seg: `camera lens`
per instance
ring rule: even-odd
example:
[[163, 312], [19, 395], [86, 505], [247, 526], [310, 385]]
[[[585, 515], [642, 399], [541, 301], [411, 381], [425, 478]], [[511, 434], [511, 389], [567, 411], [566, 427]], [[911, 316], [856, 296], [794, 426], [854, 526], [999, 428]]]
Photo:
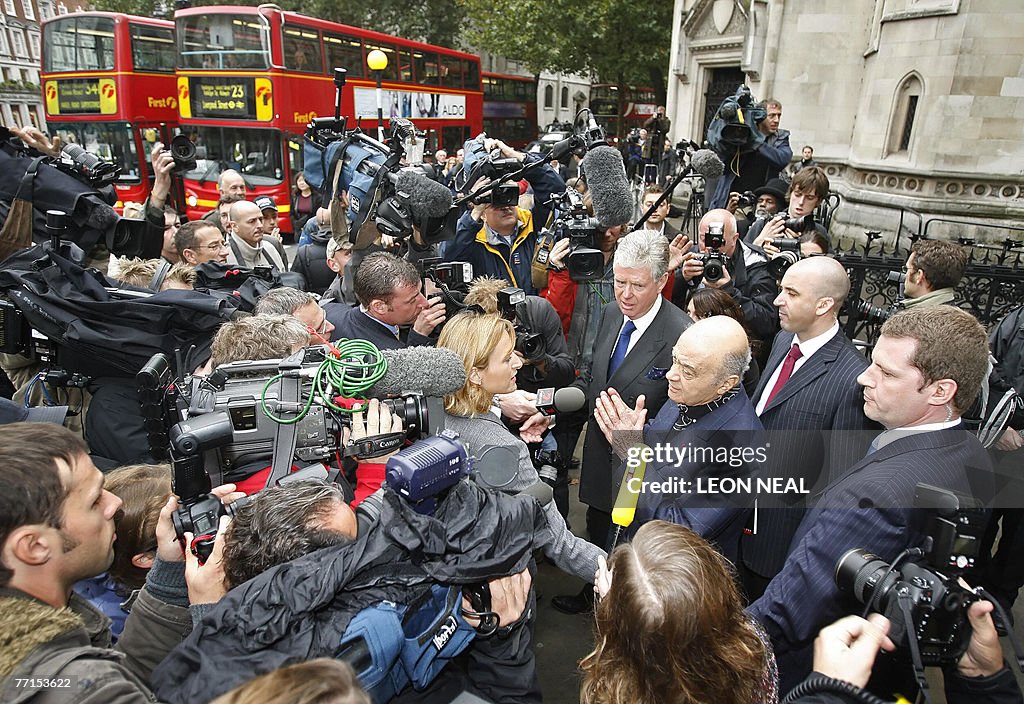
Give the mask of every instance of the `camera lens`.
[[859, 602], [866, 605], [878, 589], [879, 591], [878, 605], [883, 612], [887, 593], [896, 580], [896, 575], [892, 574], [884, 580], [884, 584], [879, 584], [888, 572], [890, 565], [875, 555], [862, 548], [855, 548], [846, 552], [837, 563], [834, 576], [835, 583], [842, 592], [851, 594]]
[[192, 142], [187, 135], [179, 134], [172, 139], [170, 145], [170, 151], [176, 162], [189, 161], [195, 159], [197, 154], [196, 146]]
[[417, 395], [408, 395], [392, 399], [384, 399], [380, 402], [386, 406], [401, 420], [407, 436], [410, 440], [417, 440], [427, 435], [429, 424], [429, 414], [424, 397]]

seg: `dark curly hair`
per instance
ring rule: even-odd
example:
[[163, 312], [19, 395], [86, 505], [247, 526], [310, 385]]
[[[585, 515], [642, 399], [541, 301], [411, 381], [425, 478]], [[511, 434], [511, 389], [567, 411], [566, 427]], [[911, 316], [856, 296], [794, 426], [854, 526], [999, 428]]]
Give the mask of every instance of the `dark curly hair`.
[[298, 481], [266, 489], [255, 495], [250, 503], [237, 509], [225, 537], [223, 560], [226, 588], [231, 589], [271, 568], [323, 548], [347, 542], [352, 538], [327, 525], [328, 520], [338, 511], [349, 510], [337, 485], [320, 481]]
[[760, 701], [769, 660], [768, 649], [745, 614], [729, 562], [707, 542], [687, 528], [659, 520], [642, 525], [632, 542], [618, 546], [608, 562], [613, 574], [611, 589], [595, 609], [595, 650], [580, 663], [584, 674], [580, 698], [583, 704], [694, 704], [722, 700], [725, 692], [729, 701], [745, 703]]

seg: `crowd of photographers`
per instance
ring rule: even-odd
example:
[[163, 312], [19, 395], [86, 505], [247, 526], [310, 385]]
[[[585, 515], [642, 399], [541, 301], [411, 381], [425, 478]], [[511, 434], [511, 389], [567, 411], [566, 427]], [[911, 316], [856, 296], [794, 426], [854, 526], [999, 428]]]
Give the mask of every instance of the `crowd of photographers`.
[[[1022, 702], [998, 640], [1024, 576], [1014, 569], [1020, 508], [994, 489], [1009, 482], [992, 468], [1020, 463], [1024, 422], [1016, 405], [985, 446], [967, 423], [978, 396], [1010, 398], [1024, 389], [1015, 310], [991, 337], [972, 316], [952, 306], [967, 261], [962, 247], [942, 241], [917, 241], [902, 273], [903, 300], [892, 310], [858, 308], [885, 325], [869, 357], [838, 326], [851, 286], [813, 212], [829, 195], [828, 178], [807, 152], [788, 182], [782, 178], [792, 156], [777, 100], [755, 105], [741, 90], [720, 111], [712, 142], [726, 166], [692, 241], [668, 222], [670, 189], [653, 182], [643, 196], [644, 221], [621, 201], [628, 161], [588, 135], [579, 188], [569, 186], [547, 160], [482, 135], [452, 157], [429, 161], [403, 182], [424, 208], [440, 187], [458, 202], [448, 237], [428, 238], [429, 215], [414, 214], [413, 236], [366, 235], [350, 217], [350, 193], [321, 194], [301, 175], [294, 197], [296, 254], [286, 256], [273, 199], [249, 193], [241, 173], [221, 171], [219, 203], [204, 219], [182, 223], [168, 206], [176, 161], [159, 143], [150, 155], [156, 182], [139, 215], [161, 252], [154, 259], [93, 258], [108, 274], [84, 274], [87, 251], [33, 249], [39, 269], [56, 266], [80, 288], [99, 287], [206, 318], [189, 331], [192, 348], [168, 379], [139, 393], [133, 373], [76, 374], [75, 397], [36, 349], [2, 355], [16, 398], [0, 406], [0, 697], [11, 702], [290, 701], [318, 667], [341, 688], [320, 701], [400, 701], [540, 702], [534, 641], [536, 554], [587, 583], [579, 594], [553, 596], [554, 608], [569, 614], [596, 613], [597, 647], [583, 664], [585, 702], [712, 701], [733, 690], [745, 701], [841, 702], [925, 688], [923, 665], [944, 667], [948, 702]], [[339, 358], [371, 372], [391, 365], [394, 393], [346, 392]], [[568, 530], [569, 476], [578, 465], [587, 525]], [[16, 254], [0, 266], [3, 291], [35, 283]], [[648, 126], [660, 147], [672, 127], [662, 108]], [[726, 488], [760, 480], [778, 489], [758, 496]], [[26, 128], [20, 138], [41, 153], [53, 150], [43, 135]], [[167, 407], [189, 386], [188, 419]], [[756, 117], [741, 135], [729, 119], [742, 109]], [[310, 463], [302, 452], [316, 445], [332, 451]], [[333, 673], [321, 657], [352, 665]], [[1004, 535], [993, 557], [997, 519]], [[658, 161], [649, 144], [640, 160]]]

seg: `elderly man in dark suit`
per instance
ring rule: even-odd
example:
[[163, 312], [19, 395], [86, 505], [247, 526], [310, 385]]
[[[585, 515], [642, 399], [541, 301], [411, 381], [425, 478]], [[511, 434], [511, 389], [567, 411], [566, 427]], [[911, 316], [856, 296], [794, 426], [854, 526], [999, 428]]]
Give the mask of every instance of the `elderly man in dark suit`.
[[763, 624], [775, 647], [784, 681], [793, 684], [810, 671], [810, 644], [818, 630], [841, 615], [843, 608], [833, 576], [837, 561], [850, 549], [864, 547], [890, 563], [905, 549], [923, 546], [929, 510], [914, 507], [915, 486], [920, 482], [969, 495], [986, 502], [992, 498], [992, 475], [989, 457], [975, 436], [962, 427], [961, 412], [970, 407], [987, 373], [988, 349], [985, 330], [969, 313], [947, 306], [898, 313], [884, 324], [870, 365], [857, 379], [864, 388], [864, 413], [887, 428], [872, 441], [868, 454], [836, 477], [818, 497], [798, 528], [786, 566], [771, 582], [764, 595], [749, 607], [749, 612]]
[[[717, 316], [698, 321], [682, 333], [672, 352], [672, 366], [667, 375], [669, 398], [652, 421], [644, 426], [646, 410], [640, 400], [635, 408], [628, 408], [614, 389], [602, 393], [597, 404], [596, 419], [617, 457], [624, 460], [615, 476], [614, 486], [619, 487], [612, 518], [617, 525], [628, 526], [631, 532], [647, 521], [661, 519], [684, 525], [716, 545], [725, 556], [735, 560], [748, 497], [716, 490], [723, 479], [745, 479], [757, 474], [757, 449], [764, 446], [763, 429], [740, 382], [751, 358], [748, 339], [741, 325], [732, 318]], [[635, 517], [630, 510], [635, 505]]]
[[[613, 264], [615, 301], [604, 307], [590, 367], [582, 369], [576, 384], [587, 393], [590, 414], [584, 448], [580, 486], [580, 500], [588, 504], [587, 527], [590, 540], [601, 547], [607, 545], [615, 489], [612, 480], [614, 455], [594, 417], [598, 396], [610, 388], [619, 389], [623, 401], [632, 408], [642, 395], [649, 406], [660, 408], [667, 398], [665, 372], [671, 365], [671, 350], [681, 332], [691, 324], [689, 317], [662, 297], [661, 293], [668, 280], [669, 242], [658, 232], [638, 231], [621, 238], [616, 249]], [[553, 597], [553, 605], [564, 612], [579, 613], [590, 609], [594, 591], [587, 585], [578, 596]]]
[[[863, 432], [870, 424], [863, 411], [863, 395], [856, 379], [869, 363], [841, 332], [836, 318], [850, 290], [849, 276], [839, 263], [828, 257], [810, 257], [795, 263], [784, 275], [781, 291], [775, 301], [783, 331], [777, 336], [753, 400], [759, 418], [771, 437], [772, 449], [764, 470], [767, 477], [802, 478], [808, 488], [831, 480], [862, 455], [868, 444]], [[791, 539], [802, 517], [804, 506], [801, 495], [778, 497], [767, 496], [760, 500], [750, 523], [751, 533], [741, 538], [739, 571], [748, 599], [756, 599], [785, 562]]]

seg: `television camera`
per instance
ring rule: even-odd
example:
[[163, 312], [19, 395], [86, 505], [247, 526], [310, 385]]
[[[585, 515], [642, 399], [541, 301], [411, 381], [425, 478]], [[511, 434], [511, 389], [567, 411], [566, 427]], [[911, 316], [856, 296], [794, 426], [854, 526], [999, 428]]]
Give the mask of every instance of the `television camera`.
[[708, 129], [708, 141], [712, 148], [721, 153], [748, 152], [755, 150], [763, 143], [764, 137], [759, 131], [758, 124], [768, 117], [766, 109], [757, 103], [746, 85], [740, 85], [733, 95], [726, 98], [718, 109]]
[[[402, 118], [391, 119], [391, 136], [386, 144], [371, 137], [358, 126], [348, 130], [347, 119], [340, 116], [341, 92], [346, 81], [346, 70], [339, 68], [334, 71], [336, 100], [334, 117], [314, 118], [307, 126], [304, 143], [304, 174], [309, 185], [332, 195], [332, 218], [335, 222], [335, 235], [345, 231], [356, 249], [365, 249], [382, 234], [398, 238], [410, 237], [414, 246], [421, 249], [454, 236], [454, 223], [457, 212], [452, 206], [451, 192], [417, 167], [403, 166], [406, 141], [418, 138], [412, 121]], [[342, 212], [343, 194], [348, 196], [348, 208]]]
[[441, 408], [421, 393], [411, 392], [380, 399], [402, 422], [404, 430], [344, 443], [343, 433], [373, 386], [383, 379], [389, 365], [380, 351], [366, 341], [350, 340], [333, 347], [309, 346], [282, 360], [241, 361], [219, 366], [210, 376], [173, 379], [167, 355], [155, 354], [136, 376], [152, 453], [157, 459], [171, 459], [175, 491], [181, 499], [180, 526], [196, 522], [212, 486], [244, 480], [269, 468], [264, 486], [310, 476], [325, 478], [331, 474], [324, 465], [345, 456], [371, 458], [390, 453], [407, 441], [427, 436], [432, 412], [440, 418]]
[[45, 153], [27, 146], [6, 127], [0, 126], [0, 218], [7, 219], [17, 201], [26, 201], [32, 206], [25, 224], [33, 241], [44, 241], [50, 237], [45, 228], [47, 210], [62, 211], [66, 216], [62, 237], [78, 245], [85, 253], [101, 241], [111, 253], [121, 256], [147, 258], [159, 257], [163, 245], [162, 232], [151, 231], [144, 220], [125, 219], [112, 209], [117, 197], [112, 185], [121, 173], [120, 167], [104, 160], [77, 144], [65, 144], [57, 154]]
[[541, 231], [536, 259], [540, 265], [547, 266], [551, 247], [559, 240], [566, 239], [570, 240], [570, 248], [564, 264], [572, 280], [579, 282], [597, 280], [603, 277], [605, 266], [604, 253], [597, 248], [598, 239], [605, 230], [599, 226], [598, 220], [589, 214], [581, 194], [574, 188], [567, 188], [564, 193], [553, 195], [549, 202], [553, 210], [557, 211], [558, 216], [548, 229]]

